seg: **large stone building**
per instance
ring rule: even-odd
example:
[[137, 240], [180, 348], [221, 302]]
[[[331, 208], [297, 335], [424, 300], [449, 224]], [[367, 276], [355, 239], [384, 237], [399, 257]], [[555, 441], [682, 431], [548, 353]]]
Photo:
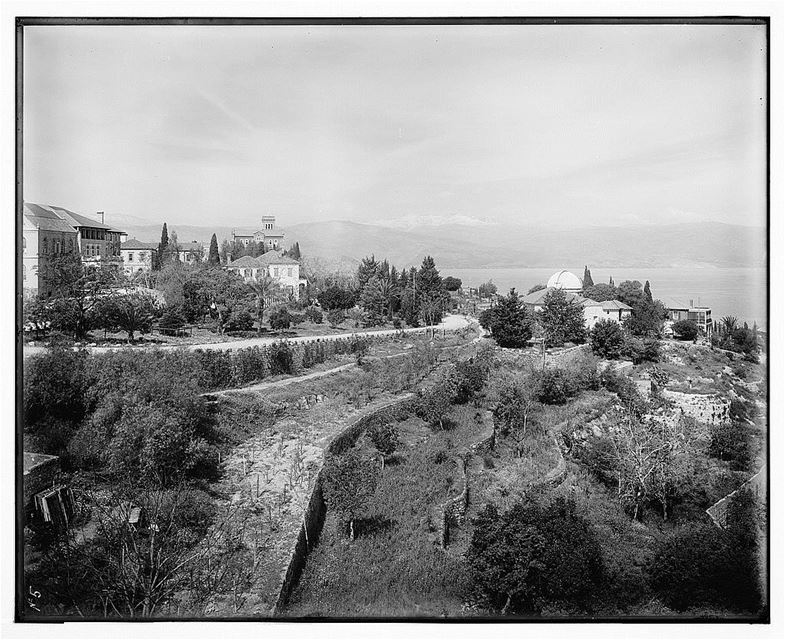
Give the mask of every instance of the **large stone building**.
[[256, 281], [266, 275], [277, 281], [285, 293], [295, 300], [299, 299], [301, 291], [306, 286], [306, 280], [300, 277], [300, 265], [299, 261], [284, 255], [279, 251], [271, 250], [258, 257], [244, 256], [229, 262], [226, 266], [227, 270], [235, 272], [242, 276], [246, 282]]
[[232, 241], [241, 243], [246, 247], [252, 242], [264, 247], [264, 252], [268, 252], [274, 250], [282, 249], [285, 235], [283, 231], [276, 229], [274, 216], [262, 216], [262, 229], [252, 234], [238, 234], [233, 230], [232, 237]]
[[24, 289], [47, 295], [51, 292], [49, 284], [42, 281], [41, 273], [51, 256], [77, 251], [85, 263], [111, 264], [119, 267], [121, 263], [120, 246], [123, 232], [103, 223], [103, 212], [99, 212], [102, 221], [86, 217], [63, 208], [32, 203], [24, 203], [23, 208], [22, 276]]

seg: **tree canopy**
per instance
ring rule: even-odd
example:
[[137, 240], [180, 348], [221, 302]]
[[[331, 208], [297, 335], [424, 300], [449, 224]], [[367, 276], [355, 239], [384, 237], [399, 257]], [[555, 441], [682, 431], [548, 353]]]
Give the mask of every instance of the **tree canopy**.
[[516, 291], [513, 287], [507, 296], [500, 299], [494, 307], [483, 312], [480, 316], [480, 323], [486, 330], [490, 331], [491, 335], [499, 346], [513, 348], [523, 348], [532, 338], [532, 319], [520, 300]]

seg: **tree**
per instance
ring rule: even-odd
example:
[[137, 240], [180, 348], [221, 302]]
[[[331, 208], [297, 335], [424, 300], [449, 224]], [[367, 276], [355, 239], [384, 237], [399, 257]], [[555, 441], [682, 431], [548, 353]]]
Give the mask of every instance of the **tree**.
[[373, 460], [353, 449], [339, 455], [332, 455], [328, 458], [323, 471], [323, 488], [326, 500], [330, 508], [336, 510], [341, 518], [348, 521], [350, 539], [355, 540], [354, 523], [357, 517], [363, 514], [375, 493], [379, 477], [379, 468]]
[[160, 269], [164, 265], [167, 260], [168, 256], [169, 236], [166, 222], [164, 222], [162, 227], [161, 238], [158, 248], [158, 260], [156, 269]]
[[567, 341], [578, 343], [585, 343], [586, 333], [582, 306], [572, 300], [568, 300], [565, 292], [560, 289], [553, 289], [544, 297], [542, 309], [539, 313], [537, 319], [543, 330], [547, 346], [561, 346]]
[[492, 336], [499, 346], [511, 348], [523, 348], [532, 337], [531, 319], [520, 300], [514, 288], [512, 288], [507, 296], [499, 300], [495, 306], [481, 314], [480, 323], [485, 329], [490, 331]]
[[102, 297], [106, 295], [113, 284], [117, 283], [118, 275], [106, 267], [87, 266], [82, 263], [79, 255], [75, 252], [53, 255], [45, 262], [40, 275], [50, 288], [51, 296], [46, 304], [44, 313], [50, 321], [53, 329], [71, 333], [77, 339], [85, 336], [92, 327], [94, 320], [94, 312]]
[[592, 278], [591, 273], [587, 265], [585, 265], [583, 278], [582, 283], [584, 291], [585, 290], [590, 287], [594, 286], [594, 282]]
[[663, 324], [667, 314], [664, 306], [661, 301], [657, 300], [650, 301], [644, 296], [642, 300], [635, 306], [634, 305], [630, 315], [624, 319], [623, 324], [633, 335], [641, 336], [647, 338], [656, 338], [660, 337]]
[[462, 279], [451, 276], [444, 277], [444, 286], [447, 291], [457, 291], [461, 288], [462, 284]]
[[621, 356], [625, 343], [624, 334], [620, 326], [616, 321], [605, 319], [601, 319], [595, 325], [590, 333], [590, 342], [593, 353], [605, 359], [617, 359]]
[[682, 340], [694, 340], [699, 335], [699, 329], [697, 324], [691, 320], [681, 320], [672, 324], [672, 330], [677, 337]]
[[574, 502], [560, 497], [544, 507], [530, 500], [516, 503], [509, 511], [500, 514], [496, 506], [488, 504], [474, 521], [474, 530], [466, 557], [474, 587], [488, 607], [503, 614], [529, 614], [537, 612], [548, 604], [587, 609], [603, 578], [602, 554], [595, 535], [586, 519], [579, 515]]
[[351, 290], [335, 286], [331, 286], [318, 294], [317, 299], [319, 303], [325, 310], [329, 311], [337, 309], [343, 310], [350, 309], [355, 306], [355, 297]]
[[531, 294], [538, 291], [543, 290], [547, 288], [546, 285], [542, 284], [543, 283], [538, 283], [533, 286], [528, 290], [527, 295]]
[[434, 326], [440, 322], [444, 311], [445, 300], [442, 294], [437, 292], [430, 292], [422, 295], [419, 304], [421, 317], [427, 326]]
[[491, 279], [487, 282], [483, 283], [479, 285], [478, 290], [478, 294], [481, 299], [490, 298], [497, 293], [497, 287]]
[[149, 292], [131, 292], [121, 294], [115, 293], [103, 298], [100, 302], [97, 309], [97, 315], [102, 326], [112, 330], [118, 329], [127, 332], [129, 342], [134, 342], [134, 333], [139, 332], [144, 334], [150, 331], [157, 311], [157, 303]]
[[532, 375], [515, 375], [511, 377], [506, 376], [498, 380], [494, 389], [494, 394], [496, 401], [493, 411], [494, 427], [502, 436], [512, 438], [515, 443], [515, 451], [518, 458], [523, 455], [525, 441], [529, 435], [530, 418], [538, 411], [541, 405], [538, 399], [538, 386]]
[[615, 287], [615, 284], [612, 276], [610, 276], [609, 281], [609, 286], [614, 287]]
[[589, 287], [584, 287], [583, 292], [584, 297], [588, 298], [597, 302], [602, 302], [617, 299], [618, 297], [618, 293], [616, 289], [613, 285], [603, 284], [596, 284]]
[[452, 399], [450, 392], [443, 385], [437, 385], [424, 391], [417, 399], [415, 403], [415, 411], [416, 415], [433, 427], [439, 426], [440, 430], [444, 430], [447, 416], [450, 410]]
[[282, 293], [282, 289], [278, 280], [270, 276], [266, 273], [249, 282], [248, 285], [255, 295], [256, 303], [257, 333], [261, 334], [262, 329], [264, 309], [267, 301], [277, 299]]
[[375, 256], [373, 254], [372, 256], [363, 258], [357, 272], [357, 276], [359, 291], [363, 291], [364, 287], [371, 278], [378, 275], [379, 269], [379, 263], [375, 260]]
[[649, 301], [653, 301], [652, 292], [651, 294], [650, 284], [648, 280], [646, 280], [644, 287], [644, 294]]
[[238, 310], [248, 308], [252, 303], [251, 296], [253, 295], [244, 281], [237, 273], [221, 270], [214, 270], [210, 278], [210, 285], [207, 293], [210, 298], [210, 312], [216, 319], [219, 333], [223, 334], [226, 324], [233, 313]]
[[208, 266], [216, 266], [220, 265], [221, 261], [218, 246], [216, 234], [214, 233], [211, 238], [208, 257]]
[[360, 302], [365, 312], [366, 322], [367, 326], [375, 326], [382, 324], [387, 310], [387, 299], [385, 298], [380, 279], [374, 274], [366, 283], [361, 292]]

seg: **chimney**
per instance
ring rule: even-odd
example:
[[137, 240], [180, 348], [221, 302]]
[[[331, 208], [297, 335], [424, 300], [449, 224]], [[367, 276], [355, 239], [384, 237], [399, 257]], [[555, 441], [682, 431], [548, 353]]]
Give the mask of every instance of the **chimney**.
[[100, 211], [96, 214], [100, 216], [101, 223], [104, 224], [104, 211]]

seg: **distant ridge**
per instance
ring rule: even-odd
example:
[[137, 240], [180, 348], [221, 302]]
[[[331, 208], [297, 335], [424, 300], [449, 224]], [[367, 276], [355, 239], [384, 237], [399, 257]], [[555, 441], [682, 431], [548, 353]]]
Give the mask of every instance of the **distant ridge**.
[[[432, 255], [441, 268], [544, 267], [556, 264], [590, 264], [595, 267], [761, 267], [766, 265], [766, 229], [716, 223], [699, 222], [679, 224], [561, 229], [528, 228], [524, 225], [465, 225], [454, 223], [426, 224], [427, 219], [410, 229], [335, 220], [289, 225], [280, 219], [281, 226], [286, 233], [285, 246], [299, 241], [303, 254], [342, 262], [359, 260], [366, 255], [386, 257], [398, 266], [419, 264], [425, 255]], [[180, 241], [186, 242], [194, 240], [207, 243], [214, 232], [220, 241], [231, 236], [233, 226], [205, 227], [185, 225], [169, 225], [169, 231], [176, 231]], [[143, 241], [159, 241], [161, 225], [130, 226], [123, 227], [131, 236]], [[233, 227], [239, 231], [254, 231], [247, 227]]]

